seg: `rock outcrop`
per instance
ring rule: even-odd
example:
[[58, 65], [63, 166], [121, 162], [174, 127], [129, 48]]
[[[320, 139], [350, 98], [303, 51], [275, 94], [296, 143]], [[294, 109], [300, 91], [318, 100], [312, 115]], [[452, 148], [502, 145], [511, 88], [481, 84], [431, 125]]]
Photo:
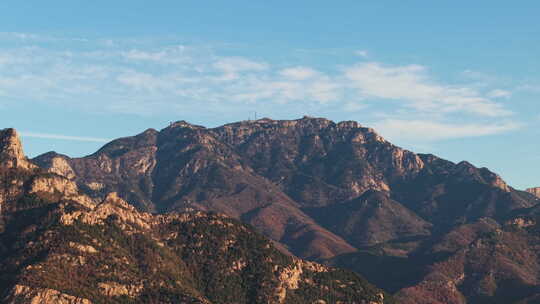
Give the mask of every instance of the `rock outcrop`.
[[36, 167], [29, 162], [24, 154], [21, 142], [19, 137], [15, 129], [8, 129], [0, 130], [0, 162], [3, 169], [15, 168], [28, 170]]
[[38, 158], [31, 160], [36, 164], [42, 168], [47, 170], [52, 173], [63, 176], [71, 180], [72, 180], [76, 177], [74, 171], [71, 167], [69, 163], [69, 157], [54, 152], [51, 152], [40, 155]]
[[536, 196], [536, 197], [540, 198], [540, 187], [536, 187], [534, 188], [530, 188], [526, 190], [528, 192]]
[[63, 304], [92, 304], [92, 302], [87, 299], [77, 297], [62, 293], [57, 290], [46, 288], [34, 288], [27, 286], [21, 285], [17, 285], [12, 288], [12, 290], [4, 300], [4, 303], [19, 303], [44, 304], [48, 303]]

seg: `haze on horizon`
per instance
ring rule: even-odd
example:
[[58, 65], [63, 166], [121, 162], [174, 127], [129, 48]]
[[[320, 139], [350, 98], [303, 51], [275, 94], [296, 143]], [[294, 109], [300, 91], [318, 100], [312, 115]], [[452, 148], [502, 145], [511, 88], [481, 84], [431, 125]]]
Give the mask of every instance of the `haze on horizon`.
[[540, 185], [538, 143], [540, 132], [540, 39], [540, 3], [522, 0], [519, 5], [501, 2], [404, 3], [343, 1], [338, 4], [321, 1], [272, 2], [252, 1], [206, 4], [191, 2], [161, 1], [159, 5], [141, 1], [92, 1], [58, 1], [54, 3], [5, 1], [0, 4], [0, 106], [3, 122], [1, 128], [14, 127], [22, 133], [27, 155], [34, 156], [52, 150], [72, 156], [90, 155], [109, 140], [138, 133], [148, 128], [164, 129], [169, 122], [181, 120], [212, 127], [253, 117], [253, 113], [274, 119], [296, 119], [306, 115], [329, 118], [335, 121], [352, 120], [373, 128], [391, 142], [416, 152], [432, 153], [456, 162], [466, 160], [479, 167], [487, 167], [498, 173], [511, 185], [520, 189]]

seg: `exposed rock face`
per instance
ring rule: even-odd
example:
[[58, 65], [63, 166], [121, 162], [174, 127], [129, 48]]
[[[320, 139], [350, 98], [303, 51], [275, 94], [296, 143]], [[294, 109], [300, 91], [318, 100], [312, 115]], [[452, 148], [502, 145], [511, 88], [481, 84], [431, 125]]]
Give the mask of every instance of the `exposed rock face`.
[[64, 176], [45, 174], [47, 175], [38, 175], [30, 179], [26, 190], [28, 194], [38, 194], [50, 198], [58, 198], [71, 199], [89, 208], [94, 208], [95, 204], [94, 200], [83, 194], [79, 190], [77, 186], [74, 182], [63, 177]]
[[526, 190], [528, 192], [536, 196], [536, 197], [540, 198], [540, 187], [535, 187], [537, 188], [530, 188]]
[[116, 282], [106, 282], [104, 283], [98, 283], [98, 287], [105, 296], [110, 297], [127, 296], [131, 298], [137, 297], [143, 289], [143, 285], [126, 285], [120, 284]]
[[10, 209], [9, 202], [21, 194], [25, 177], [38, 169], [35, 165], [31, 164], [24, 155], [21, 143], [17, 133], [14, 129], [4, 129], [0, 131], [0, 178], [3, 182], [0, 185], [0, 232], [3, 231], [4, 227], [5, 216], [6, 210]]
[[0, 159], [2, 168], [9, 168], [32, 169], [36, 167], [28, 161], [25, 156], [22, 147], [19, 137], [15, 129], [5, 129], [0, 131]]
[[53, 289], [43, 288], [33, 288], [28, 286], [20, 285], [15, 285], [4, 301], [4, 303], [20, 303], [43, 304], [49, 303], [66, 304], [92, 304], [92, 302], [87, 299], [77, 297], [62, 293], [58, 291]]
[[58, 175], [63, 176], [71, 180], [75, 178], [75, 173], [71, 167], [68, 160], [69, 159], [67, 156], [55, 153], [56, 152], [50, 152], [45, 154], [44, 154], [33, 160], [33, 162], [40, 166], [42, 168], [46, 169], [50, 172]]
[[73, 242], [69, 242], [69, 246], [78, 250], [81, 252], [86, 253], [96, 253], [98, 252], [93, 246], [89, 245], [84, 245]]
[[139, 229], [150, 229], [150, 223], [151, 215], [148, 213], [135, 212], [135, 208], [131, 205], [119, 198], [116, 193], [110, 193], [102, 202], [92, 207], [92, 211], [82, 212], [67, 213], [62, 216], [61, 221], [64, 225], [71, 225], [77, 221], [91, 225], [102, 224], [112, 215], [120, 219], [120, 224], [124, 230], [131, 231]]
[[[297, 259], [295, 259], [293, 264], [288, 267], [281, 269], [280, 274], [279, 272], [280, 283], [277, 289], [278, 299], [278, 303], [284, 303], [287, 297], [287, 292], [292, 292], [295, 290], [299, 289], [304, 280], [304, 272], [313, 273], [326, 273], [330, 271], [328, 267], [318, 264]], [[313, 282], [308, 280], [306, 283], [313, 284]], [[317, 301], [323, 301], [325, 300], [319, 299]]]
[[63, 196], [72, 196], [78, 194], [78, 190], [76, 185], [68, 180], [60, 176], [38, 176], [32, 179], [32, 181], [29, 187], [29, 193], [44, 193], [53, 194], [56, 192]]

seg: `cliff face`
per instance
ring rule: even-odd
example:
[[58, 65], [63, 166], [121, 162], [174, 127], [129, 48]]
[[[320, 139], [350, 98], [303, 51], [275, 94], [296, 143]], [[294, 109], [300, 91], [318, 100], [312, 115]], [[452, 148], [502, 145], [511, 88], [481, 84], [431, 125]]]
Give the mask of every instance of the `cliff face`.
[[536, 196], [536, 197], [540, 198], [540, 187], [535, 187], [537, 188], [530, 188], [526, 190], [528, 192]]
[[6, 193], [3, 212], [4, 223], [0, 238], [0, 294], [2, 303], [61, 303], [72, 304], [117, 303], [329, 303], [359, 301], [363, 303], [393, 303], [390, 297], [354, 273], [294, 258], [278, 251], [271, 242], [245, 225], [225, 215], [200, 212], [174, 213], [159, 215], [141, 212], [114, 193], [108, 193], [102, 198], [92, 198], [82, 193], [74, 182], [67, 177], [40, 168], [30, 171], [14, 165], [11, 159], [1, 168], [10, 168], [9, 174], [1, 175], [1, 188]]
[[[234, 123], [215, 128], [196, 126], [183, 121], [175, 123], [160, 131], [148, 130], [136, 136], [117, 139], [88, 157], [74, 158], [53, 154], [39, 156], [34, 163], [74, 180], [89, 197], [101, 200], [111, 191], [140, 210], [164, 214], [174, 211], [218, 211], [247, 223], [297, 256], [353, 269], [365, 275], [379, 285], [406, 298], [444, 303], [483, 303], [505, 303], [526, 295], [527, 286], [537, 284], [528, 279], [532, 267], [535, 253], [521, 260], [514, 257], [517, 251], [487, 246], [484, 252], [478, 249], [461, 252], [463, 246], [474, 247], [476, 238], [493, 245], [496, 239], [490, 236], [499, 229], [508, 228], [508, 237], [500, 242], [501, 246], [525, 248], [522, 252], [534, 252], [534, 232], [522, 231], [525, 241], [517, 241], [518, 235], [505, 225], [518, 214], [531, 214], [538, 202], [532, 196], [509, 187], [501, 177], [485, 168], [478, 168], [467, 162], [453, 163], [431, 155], [414, 153], [394, 146], [371, 129], [350, 121], [336, 123], [322, 118], [305, 117], [297, 120], [276, 120], [266, 119]], [[499, 258], [488, 260], [486, 251], [498, 249]], [[485, 221], [496, 223], [487, 231]], [[380, 277], [381, 269], [393, 274]], [[511, 288], [507, 280], [520, 283]], [[507, 264], [500, 262], [506, 259], [515, 261]], [[506, 271], [509, 266], [520, 270]], [[482, 264], [483, 260], [490, 261], [489, 265]], [[452, 249], [441, 250], [441, 245]]]
[[10, 202], [22, 192], [23, 185], [26, 177], [36, 171], [37, 167], [28, 161], [24, 154], [20, 140], [17, 133], [14, 129], [4, 129], [0, 131], [0, 178], [3, 182], [0, 186], [0, 231], [3, 231], [5, 223], [5, 214], [10, 208], [9, 202]]
[[24, 154], [21, 142], [19, 137], [15, 129], [6, 129], [0, 130], [0, 158], [2, 169], [10, 169], [12, 168], [25, 169], [28, 170], [36, 167], [28, 161]]

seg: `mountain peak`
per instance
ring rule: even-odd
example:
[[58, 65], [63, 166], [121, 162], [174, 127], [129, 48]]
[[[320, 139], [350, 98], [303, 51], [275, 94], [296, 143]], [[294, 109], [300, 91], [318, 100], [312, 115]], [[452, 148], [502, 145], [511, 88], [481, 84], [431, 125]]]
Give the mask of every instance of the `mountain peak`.
[[295, 120], [298, 122], [302, 124], [305, 123], [310, 124], [314, 124], [327, 126], [331, 124], [334, 124], [334, 122], [328, 119], [324, 118], [308, 116], [303, 116], [302, 118]]
[[7, 128], [9, 129], [0, 130], [0, 154], [1, 166], [5, 168], [19, 168], [28, 169], [34, 166], [28, 162], [24, 154], [22, 146], [20, 139], [16, 130], [12, 128]]
[[147, 129], [143, 132], [140, 134], [156, 134], [159, 132], [155, 129], [153, 128], [149, 128]]
[[8, 128], [0, 131], [0, 152], [3, 155], [18, 158], [24, 156], [21, 143], [18, 134], [16, 130], [12, 128]]
[[305, 115], [301, 118], [297, 120], [308, 120], [325, 121], [331, 121], [325, 118], [316, 117]]
[[203, 126], [192, 124], [184, 120], [179, 120], [181, 121], [171, 122], [168, 128], [182, 128], [199, 129], [205, 129], [205, 127]]
[[347, 128], [352, 129], [361, 128], [362, 126], [362, 125], [355, 121], [342, 121], [337, 124], [339, 128]]
[[72, 167], [70, 166], [69, 161], [70, 158], [66, 155], [60, 154], [54, 151], [51, 151], [40, 155], [32, 159], [31, 162], [43, 169], [45, 169], [52, 173], [54, 173], [65, 177], [71, 180], [75, 178], [75, 174]]

